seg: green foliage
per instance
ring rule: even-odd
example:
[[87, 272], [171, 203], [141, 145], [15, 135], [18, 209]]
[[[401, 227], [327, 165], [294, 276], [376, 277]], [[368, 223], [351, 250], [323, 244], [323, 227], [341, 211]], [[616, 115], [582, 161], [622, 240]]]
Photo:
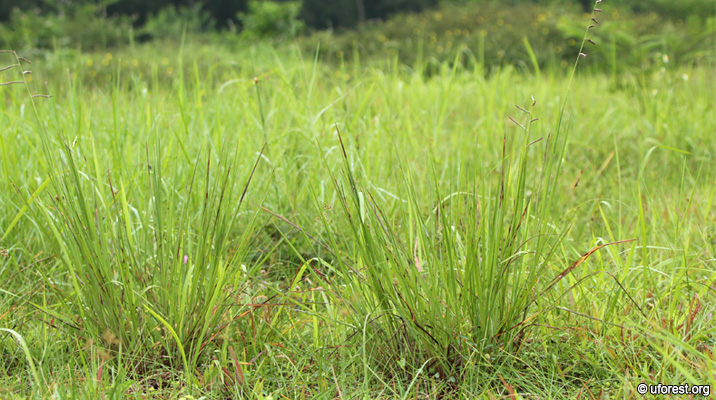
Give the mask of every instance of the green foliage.
[[318, 0], [303, 0], [301, 18], [309, 27], [319, 29], [331, 29], [352, 28], [367, 21], [384, 20], [398, 13], [415, 12], [438, 5], [438, 0], [376, 0], [372, 1], [360, 0], [337, 0], [329, 2]]
[[[647, 2], [639, 0], [610, 0], [600, 5], [603, 6], [614, 7], [632, 12], [641, 13], [655, 13], [663, 18], [676, 20], [677, 19], [684, 19], [691, 15], [696, 15], [704, 17], [711, 16], [716, 12], [716, 8], [714, 4], [711, 0], [685, 0], [681, 1], [661, 0], [652, 0]], [[532, 4], [540, 4], [545, 6], [576, 9], [578, 4], [584, 12], [590, 12], [595, 4], [595, 0], [442, 0], [442, 4], [489, 4], [507, 6], [524, 6]]]
[[614, 5], [620, 7], [625, 7], [637, 12], [656, 13], [663, 17], [671, 19], [684, 19], [690, 16], [695, 16], [706, 17], [713, 16], [716, 11], [716, 6], [711, 0], [684, 0], [680, 1], [656, 0], [645, 2], [637, 0], [615, 0]]
[[[561, 3], [511, 2], [447, 2], [436, 10], [415, 14], [408, 12], [425, 10], [438, 4], [433, 0], [384, 0], [376, 2], [345, 0], [330, 2], [305, 0], [292, 2], [254, 1], [249, 4], [212, 2], [203, 6], [198, 3], [186, 4], [182, 1], [155, 3], [145, 10], [141, 4], [119, 2], [106, 6], [101, 3], [81, 1], [48, 5], [39, 8], [19, 7], [14, 9], [6, 24], [0, 25], [1, 43], [13, 48], [80, 48], [93, 50], [129, 43], [131, 35], [144, 40], [152, 38], [179, 38], [184, 30], [192, 34], [217, 32], [217, 28], [228, 26], [236, 33], [236, 23], [245, 30], [244, 37], [294, 38], [308, 28], [362, 27], [338, 36], [326, 31], [316, 36], [330, 57], [339, 54], [349, 57], [356, 50], [365, 56], [399, 55], [406, 65], [421, 57], [432, 64], [457, 59], [464, 66], [483, 63], [490, 66], [507, 64], [531, 65], [522, 46], [513, 45], [528, 37], [540, 67], [567, 62], [574, 51], [583, 22], [578, 16], [578, 7], [566, 7]], [[603, 7], [610, 14], [603, 17], [608, 33], [598, 34], [600, 46], [591, 50], [605, 69], [613, 66], [615, 59], [626, 59], [625, 64], [639, 66], [658, 52], [691, 62], [707, 58], [714, 45], [714, 6], [705, 0], [691, 0], [687, 2], [660, 1], [644, 6], [642, 2], [611, 2]], [[229, 20], [220, 19], [218, 14], [234, 9]], [[308, 40], [306, 48], [315, 49], [315, 41]], [[401, 14], [386, 23], [379, 23], [395, 14]]]
[[359, 15], [356, 0], [336, 0], [332, 2], [327, 6], [327, 2], [320, 0], [302, 0], [301, 19], [306, 21], [307, 26], [319, 29], [329, 29], [337, 27], [355, 27], [359, 22]]
[[77, 48], [87, 50], [95, 50], [128, 43], [132, 19], [126, 16], [120, 17], [107, 17], [104, 8], [93, 3], [77, 4], [69, 3], [56, 13], [40, 14], [33, 10], [23, 11], [19, 9], [14, 9], [8, 22], [0, 25], [0, 43], [4, 48], [31, 49]]
[[[491, 4], [446, 5], [440, 9], [419, 14], [401, 15], [382, 23], [340, 34], [318, 33], [303, 42], [305, 51], [315, 50], [318, 42], [325, 60], [351, 60], [357, 55], [364, 58], [397, 57], [405, 64], [418, 67], [434, 74], [434, 65], [447, 62], [460, 67], [473, 68], [478, 66], [486, 70], [499, 66], [513, 65], [521, 69], [534, 69], [534, 64], [524, 43], [526, 38], [540, 68], [553, 67], [567, 68], [571, 64], [572, 56], [578, 51], [585, 25], [590, 19], [569, 9], [529, 4], [511, 6]], [[688, 63], [713, 62], [716, 32], [714, 25], [715, 17], [692, 16], [685, 21], [672, 21], [662, 18], [656, 13], [634, 14], [625, 9], [606, 4], [597, 18], [604, 29], [590, 31], [590, 37], [596, 44], [587, 46], [584, 51], [590, 58], [590, 68], [609, 71], [618, 63], [620, 68], [660, 66], [662, 55], [671, 56], [671, 61]]]
[[238, 16], [242, 24], [243, 28], [242, 34], [249, 38], [292, 38], [298, 35], [304, 28], [305, 24], [297, 18], [301, 8], [301, 3], [296, 1], [283, 2], [251, 0], [248, 5], [248, 12], [239, 14]]
[[197, 3], [190, 7], [167, 7], [160, 10], [154, 15], [149, 16], [144, 24], [143, 31], [149, 34], [152, 38], [165, 39], [179, 39], [185, 32], [188, 34], [195, 34], [213, 30], [214, 21], [211, 17], [209, 13], [201, 8], [200, 4]]

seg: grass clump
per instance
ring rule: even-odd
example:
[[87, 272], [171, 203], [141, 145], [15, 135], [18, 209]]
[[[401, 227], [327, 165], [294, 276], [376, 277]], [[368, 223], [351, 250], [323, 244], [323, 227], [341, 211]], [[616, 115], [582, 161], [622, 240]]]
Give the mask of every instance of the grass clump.
[[[430, 169], [428, 180], [433, 187], [431, 206], [426, 211], [415, 189], [415, 179], [398, 156], [398, 173], [403, 179], [403, 195], [389, 212], [375, 198], [375, 194], [356, 178], [348, 152], [340, 140], [344, 158], [342, 180], [332, 176], [346, 223], [339, 231], [352, 233], [352, 251], [338, 259], [337, 270], [342, 282], [350, 282], [344, 287], [333, 287], [336, 301], [350, 309], [350, 322], [355, 331], [353, 338], [363, 357], [365, 390], [378, 371], [389, 379], [413, 383], [396, 392], [395, 396], [410, 392], [416, 380], [434, 376], [441, 384], [441, 392], [453, 394], [469, 374], [492, 376], [500, 366], [513, 363], [542, 312], [548, 310], [557, 297], [548, 290], [572, 270], [568, 269], [551, 281], [553, 259], [569, 227], [569, 221], [558, 217], [552, 208], [556, 177], [559, 176], [566, 142], [557, 126], [556, 133], [545, 138], [535, 136], [532, 126], [537, 120], [529, 109], [518, 107], [527, 117], [521, 124], [513, 119], [523, 136], [502, 137], [502, 155], [496, 163], [462, 171], [445, 182], [440, 179], [435, 164]], [[323, 220], [335, 253], [341, 254], [340, 235]], [[537, 143], [543, 146], [541, 164], [528, 155]], [[501, 385], [496, 379], [486, 386]], [[562, 228], [553, 226], [558, 218]]]
[[464, 379], [467, 370], [476, 368], [489, 370], [493, 364], [505, 362], [503, 351], [510, 355], [522, 345], [535, 312], [533, 304], [547, 287], [548, 266], [565, 231], [548, 229], [551, 213], [548, 186], [544, 192], [540, 188], [559, 167], [560, 147], [545, 139], [550, 147], [540, 171], [546, 171], [544, 176], [531, 176], [526, 154], [534, 137], [527, 128], [521, 143], [506, 149], [499, 163], [484, 171], [466, 171], [465, 175], [443, 185], [433, 173], [434, 205], [427, 213], [423, 210], [412, 187], [413, 178], [403, 169], [406, 197], [398, 207], [397, 217], [391, 218], [375, 199], [373, 194], [356, 180], [346, 159], [344, 179], [338, 181], [337, 191], [355, 241], [356, 255], [343, 257], [340, 271], [344, 281], [357, 272], [348, 288], [340, 291], [339, 300], [352, 309], [352, 323], [358, 331], [357, 340], [368, 340], [360, 345], [372, 364], [389, 373], [408, 376], [435, 375], [455, 383]]
[[[257, 211], [244, 212], [242, 205], [258, 162], [241, 177], [239, 149], [226, 142], [218, 156], [210, 153], [191, 164], [163, 159], [161, 139], [155, 135], [145, 149], [146, 161], [135, 168], [123, 163], [110, 170], [91, 137], [86, 149], [58, 134], [50, 135], [36, 110], [38, 132], [48, 165], [49, 185], [43, 185], [35, 196], [26, 198], [26, 205], [34, 204], [31, 218], [41, 230], [44, 245], [56, 249], [59, 268], [40, 275], [56, 297], [56, 306], [33, 304], [57, 325], [99, 352], [104, 362], [110, 359], [142, 376], [163, 366], [182, 371], [189, 388], [194, 383], [196, 367], [209, 361], [212, 344], [232, 320], [245, 310], [234, 305], [243, 303], [248, 276], [256, 272], [253, 264], [246, 265]], [[31, 106], [35, 108], [34, 99], [46, 95], [31, 95]], [[12, 52], [19, 66], [23, 59]]]

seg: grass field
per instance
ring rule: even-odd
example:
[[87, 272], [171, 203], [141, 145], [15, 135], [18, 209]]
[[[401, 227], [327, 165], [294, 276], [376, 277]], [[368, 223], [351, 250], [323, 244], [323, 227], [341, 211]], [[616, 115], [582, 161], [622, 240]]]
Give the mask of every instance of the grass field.
[[295, 46], [260, 44], [235, 50], [190, 40], [184, 42], [140, 45], [97, 55], [65, 51], [37, 54], [31, 66], [11, 53], [0, 54], [2, 66], [20, 65], [2, 72], [2, 94], [0, 162], [0, 398], [269, 399], [336, 398], [639, 398], [638, 383], [708, 385], [716, 391], [716, 110], [714, 66], [709, 63], [670, 63], [667, 55], [654, 67], [603, 74], [589, 69], [590, 57], [577, 57], [579, 65], [555, 65], [529, 73], [520, 68], [442, 63], [427, 76], [419, 64], [405, 65], [393, 57], [331, 64]]

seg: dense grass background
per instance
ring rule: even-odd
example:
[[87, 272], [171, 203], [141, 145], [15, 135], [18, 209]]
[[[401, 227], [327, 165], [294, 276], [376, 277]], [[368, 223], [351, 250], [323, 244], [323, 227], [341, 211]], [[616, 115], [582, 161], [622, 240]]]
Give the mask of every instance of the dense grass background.
[[[277, 47], [268, 43], [222, 47], [200, 40], [141, 45], [88, 54], [66, 50], [32, 54], [32, 75], [20, 75], [18, 67], [3, 72], [2, 82], [25, 79], [30, 92], [54, 96], [31, 99], [23, 84], [2, 86], [0, 223], [0, 396], [6, 398], [355, 398], [497, 398], [516, 393], [521, 397], [586, 398], [634, 396], [637, 383], [708, 384], [716, 390], [713, 353], [716, 264], [716, 103], [712, 51], [678, 62], [662, 49], [650, 50], [643, 66], [616, 58], [617, 71], [598, 72], [588, 52], [571, 80], [572, 62], [487, 64], [477, 56], [470, 64], [453, 63], [458, 51], [443, 60], [371, 53], [348, 59], [324, 59], [307, 50], [349, 44], [350, 34]], [[520, 42], [512, 51], [531, 62], [528, 48]], [[11, 53], [3, 53], [2, 66], [18, 63]], [[560, 57], [541, 49], [539, 57]]]

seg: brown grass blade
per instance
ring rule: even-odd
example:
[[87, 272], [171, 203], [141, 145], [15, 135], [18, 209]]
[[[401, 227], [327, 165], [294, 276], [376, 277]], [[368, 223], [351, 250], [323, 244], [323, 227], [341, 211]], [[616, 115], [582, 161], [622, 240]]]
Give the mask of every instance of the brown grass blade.
[[594, 253], [598, 250], [604, 247], [611, 245], [631, 242], [637, 239], [631, 239], [627, 240], [619, 241], [607, 243], [593, 248], [587, 252], [583, 255], [571, 265], [563, 271], [556, 277], [553, 280], [550, 284], [544, 291], [548, 290], [551, 288], [574, 270], [583, 263]]
[[243, 386], [245, 382], [243, 372], [240, 364], [238, 361], [234, 351], [233, 346], [229, 346], [229, 351], [235, 366], [235, 377], [236, 381], [239, 385]]
[[499, 377], [501, 381], [505, 387], [509, 394], [508, 398], [517, 398], [517, 396], [512, 386], [508, 384], [502, 376], [498, 374]]

